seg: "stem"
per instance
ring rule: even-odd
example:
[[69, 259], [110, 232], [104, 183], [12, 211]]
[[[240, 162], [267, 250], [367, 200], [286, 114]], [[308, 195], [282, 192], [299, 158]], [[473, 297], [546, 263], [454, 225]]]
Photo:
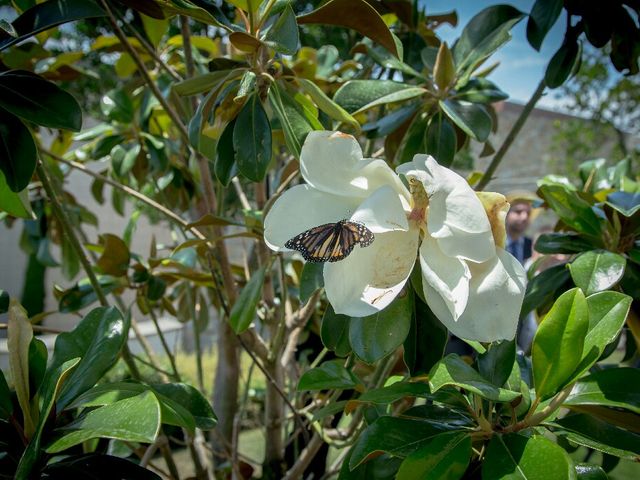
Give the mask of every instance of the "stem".
[[[521, 421], [507, 427], [502, 431], [505, 433], [513, 432], [532, 427], [538, 425], [556, 410], [559, 408], [569, 395], [573, 388], [574, 384], [571, 384], [556, 395], [548, 405], [538, 412], [527, 416]], [[540, 402], [534, 402], [530, 411], [530, 413], [534, 411], [536, 405]]]
[[182, 40], [183, 38], [183, 50], [185, 59], [185, 63], [187, 75], [188, 78], [193, 77], [195, 71], [195, 67], [193, 59], [192, 48], [190, 38], [191, 34], [188, 17], [181, 15], [180, 17]]
[[494, 173], [503, 159], [513, 142], [519, 133], [536, 104], [543, 94], [546, 87], [544, 79], [542, 79], [511, 129], [497, 153], [494, 156], [491, 162], [478, 183], [475, 187], [476, 192], [484, 189], [491, 180]]
[[173, 376], [177, 381], [181, 382], [181, 377], [179, 373], [176, 365], [175, 358], [167, 342], [163, 332], [159, 324], [158, 319], [148, 299], [144, 297], [147, 309], [149, 310], [149, 314], [154, 324], [160, 340], [164, 350], [169, 359], [173, 372]]
[[189, 139], [187, 129], [178, 115], [163, 96], [158, 87], [152, 79], [150, 74], [136, 50], [132, 47], [123, 31], [117, 23], [117, 20], [108, 4], [107, 0], [101, 0], [101, 4], [106, 12], [113, 27], [116, 35], [135, 63], [149, 88], [172, 120], [186, 145], [189, 145]]

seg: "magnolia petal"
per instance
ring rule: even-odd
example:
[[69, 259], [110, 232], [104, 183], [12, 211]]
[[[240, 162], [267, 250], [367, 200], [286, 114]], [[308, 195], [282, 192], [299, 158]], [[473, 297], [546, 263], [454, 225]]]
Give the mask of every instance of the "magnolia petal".
[[355, 210], [361, 199], [338, 196], [319, 191], [307, 185], [298, 185], [284, 192], [275, 202], [268, 212], [264, 222], [264, 238], [267, 245], [272, 249], [277, 251], [283, 249], [286, 242], [295, 236], [315, 226], [338, 221], [349, 217]]
[[491, 342], [504, 339], [510, 340], [515, 337], [519, 315], [526, 287], [526, 274], [524, 269], [516, 259], [503, 249], [498, 247], [495, 258], [480, 264], [470, 264], [471, 277], [469, 298], [466, 309], [456, 322], [451, 314], [447, 305], [437, 291], [426, 282], [422, 282], [428, 306], [452, 334], [465, 339], [483, 342]]
[[427, 215], [427, 227], [429, 234], [435, 238], [443, 240], [440, 244], [442, 251], [449, 256], [461, 257], [476, 262], [483, 262], [495, 255], [495, 248], [489, 220], [482, 204], [464, 178], [447, 168], [440, 166], [431, 156], [419, 154], [414, 156], [413, 161], [399, 166], [397, 171], [408, 177], [421, 181], [429, 198], [429, 205]]
[[363, 154], [360, 146], [353, 136], [339, 132], [323, 131], [312, 131], [308, 135], [302, 148], [300, 159], [300, 171], [305, 181], [310, 185], [325, 192], [338, 195], [353, 196], [363, 198], [369, 196], [371, 192], [384, 185], [389, 185], [400, 194], [408, 197], [408, 192], [398, 177], [388, 165], [382, 160], [363, 159]]
[[458, 319], [466, 309], [469, 295], [470, 269], [464, 260], [444, 254], [440, 248], [438, 241], [427, 234], [423, 240], [419, 250], [420, 262], [423, 278], [423, 283], [429, 284], [434, 291], [439, 295], [454, 320]]
[[358, 207], [350, 219], [353, 221], [360, 222], [366, 225], [368, 229], [375, 233], [379, 233], [397, 230], [407, 231], [409, 227], [406, 213], [403, 207], [400, 196], [390, 186], [386, 185], [379, 188]]
[[491, 225], [492, 232], [496, 246], [504, 248], [506, 243], [506, 229], [505, 225], [506, 217], [510, 207], [510, 205], [507, 201], [505, 196], [499, 193], [491, 192], [477, 192], [477, 195], [484, 207]]
[[356, 247], [346, 259], [338, 262], [325, 264], [324, 269], [325, 292], [336, 313], [357, 317], [361, 317], [373, 314], [385, 308], [398, 294], [406, 282], [414, 265], [419, 241], [418, 230], [394, 231], [377, 234], [373, 243], [366, 248]]

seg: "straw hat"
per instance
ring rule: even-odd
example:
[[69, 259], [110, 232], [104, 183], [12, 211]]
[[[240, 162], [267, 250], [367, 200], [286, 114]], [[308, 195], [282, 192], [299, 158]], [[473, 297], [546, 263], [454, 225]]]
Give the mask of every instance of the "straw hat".
[[540, 198], [534, 193], [530, 191], [524, 190], [514, 190], [505, 194], [506, 200], [512, 205], [516, 203], [529, 203], [532, 207], [530, 214], [530, 223], [540, 214], [542, 209], [539, 206], [542, 202]]

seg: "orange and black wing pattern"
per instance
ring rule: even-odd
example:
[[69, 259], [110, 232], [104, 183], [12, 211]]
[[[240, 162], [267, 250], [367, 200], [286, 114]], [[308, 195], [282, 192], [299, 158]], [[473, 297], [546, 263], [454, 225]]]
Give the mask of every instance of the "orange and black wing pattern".
[[362, 224], [345, 220], [334, 223], [329, 223], [314, 227], [297, 235], [285, 243], [285, 247], [296, 250], [302, 253], [304, 259], [310, 262], [320, 263], [327, 262], [334, 262], [342, 260], [350, 254], [356, 244], [366, 247], [374, 241], [374, 234]]

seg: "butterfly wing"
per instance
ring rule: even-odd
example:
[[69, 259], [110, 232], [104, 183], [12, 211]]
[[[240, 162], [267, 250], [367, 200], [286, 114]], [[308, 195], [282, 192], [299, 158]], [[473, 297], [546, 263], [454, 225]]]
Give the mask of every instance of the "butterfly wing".
[[285, 243], [285, 247], [301, 252], [305, 260], [319, 263], [340, 261], [347, 257], [358, 243], [363, 247], [370, 245], [374, 238], [373, 233], [363, 225], [358, 223], [343, 220], [339, 222], [321, 225], [302, 232]]

